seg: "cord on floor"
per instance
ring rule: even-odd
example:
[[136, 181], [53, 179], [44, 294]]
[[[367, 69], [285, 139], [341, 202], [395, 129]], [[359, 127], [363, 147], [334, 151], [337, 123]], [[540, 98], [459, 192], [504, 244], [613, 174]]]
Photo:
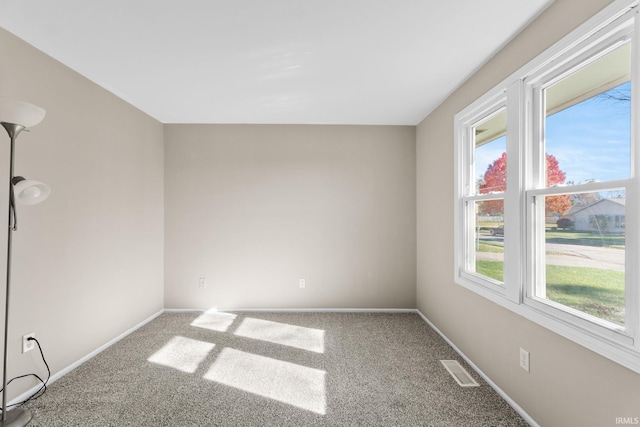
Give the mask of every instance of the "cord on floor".
[[[27, 339], [34, 341], [38, 346], [43, 362], [46, 367], [48, 374], [46, 380], [42, 380], [37, 374], [27, 374], [19, 376], [13, 378], [7, 382], [7, 386], [15, 380], [30, 377], [34, 377], [42, 383], [42, 385], [36, 392], [26, 399], [21, 402], [16, 403], [7, 406], [7, 409], [14, 406], [19, 406], [23, 405], [28, 402], [36, 399], [43, 395], [47, 389], [47, 384], [51, 376], [51, 372], [48, 364], [44, 356], [42, 348], [38, 340], [32, 336]], [[4, 389], [0, 389], [0, 393], [4, 392]], [[1, 407], [0, 409], [0, 415], [2, 412]]]

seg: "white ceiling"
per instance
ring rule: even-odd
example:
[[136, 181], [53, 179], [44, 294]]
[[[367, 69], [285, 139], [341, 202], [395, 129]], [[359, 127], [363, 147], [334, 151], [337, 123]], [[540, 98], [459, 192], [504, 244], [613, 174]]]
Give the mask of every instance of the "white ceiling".
[[0, 0], [0, 26], [9, 31], [164, 123], [228, 123], [417, 124], [492, 55], [547, 6], [552, 0], [172, 0]]

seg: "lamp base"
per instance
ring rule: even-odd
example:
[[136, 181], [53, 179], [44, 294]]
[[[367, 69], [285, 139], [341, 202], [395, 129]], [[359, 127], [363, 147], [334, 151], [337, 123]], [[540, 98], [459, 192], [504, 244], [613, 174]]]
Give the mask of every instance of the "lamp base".
[[0, 418], [0, 427], [22, 427], [27, 425], [32, 419], [32, 415], [30, 411], [23, 409], [16, 409], [9, 411], [7, 411], [6, 418], [3, 422]]

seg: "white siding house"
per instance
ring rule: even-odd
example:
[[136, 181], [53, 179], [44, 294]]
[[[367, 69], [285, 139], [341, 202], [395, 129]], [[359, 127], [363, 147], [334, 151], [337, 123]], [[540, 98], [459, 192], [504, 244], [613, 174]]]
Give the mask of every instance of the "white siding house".
[[574, 229], [577, 231], [595, 231], [609, 233], [623, 233], [625, 230], [625, 199], [621, 198], [609, 198], [602, 199], [585, 206], [578, 206], [571, 209], [566, 217], [574, 221]]

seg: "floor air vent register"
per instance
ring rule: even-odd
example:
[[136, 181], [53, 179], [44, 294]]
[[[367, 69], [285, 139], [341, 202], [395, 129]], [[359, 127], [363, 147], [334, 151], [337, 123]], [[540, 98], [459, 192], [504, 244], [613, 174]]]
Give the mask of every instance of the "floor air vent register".
[[458, 361], [454, 360], [440, 360], [440, 361], [455, 380], [461, 387], [475, 387], [479, 385], [469, 373], [462, 367]]

